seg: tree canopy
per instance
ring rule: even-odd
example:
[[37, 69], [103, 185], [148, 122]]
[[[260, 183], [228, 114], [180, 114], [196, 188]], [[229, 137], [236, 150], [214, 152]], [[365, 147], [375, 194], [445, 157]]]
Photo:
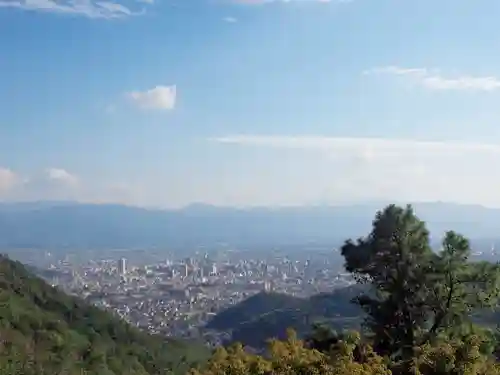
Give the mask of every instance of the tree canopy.
[[393, 361], [376, 353], [371, 345], [363, 341], [358, 333], [353, 332], [341, 335], [334, 339], [330, 338], [330, 347], [317, 348], [309, 342], [296, 339], [295, 333], [291, 331], [286, 341], [271, 340], [267, 352], [263, 355], [257, 355], [249, 353], [240, 345], [236, 344], [228, 348], [219, 348], [207, 364], [200, 369], [192, 369], [189, 375], [352, 375], [500, 375], [500, 367], [491, 356], [482, 353], [481, 349], [484, 341], [480, 336], [472, 335], [465, 337], [461, 340], [456, 339], [437, 343], [432, 345], [428, 343], [415, 350], [413, 359], [409, 364]]

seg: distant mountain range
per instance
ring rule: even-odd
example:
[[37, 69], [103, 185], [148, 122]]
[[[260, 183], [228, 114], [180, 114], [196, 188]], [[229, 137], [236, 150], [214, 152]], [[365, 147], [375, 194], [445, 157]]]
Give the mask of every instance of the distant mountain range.
[[[99, 204], [82, 204], [70, 202], [31, 202], [27, 203], [0, 203], [0, 248], [145, 248], [158, 247], [181, 248], [200, 245], [209, 246], [222, 243], [242, 247], [314, 243], [337, 247], [346, 237], [356, 237], [366, 234], [376, 211], [384, 207], [385, 203], [344, 206], [323, 206], [240, 209], [197, 204], [178, 210], [153, 210], [119, 205]], [[442, 232], [448, 229], [454, 229], [474, 239], [492, 240], [500, 237], [500, 209], [491, 209], [478, 206], [441, 203], [416, 203], [415, 207], [417, 214], [428, 223], [432, 234], [441, 236]]]

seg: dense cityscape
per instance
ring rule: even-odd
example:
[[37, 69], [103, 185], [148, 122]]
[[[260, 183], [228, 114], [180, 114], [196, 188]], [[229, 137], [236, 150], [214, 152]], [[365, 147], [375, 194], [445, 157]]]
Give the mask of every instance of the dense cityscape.
[[[106, 251], [83, 257], [68, 252], [30, 251], [24, 254], [36, 268], [36, 272], [50, 284], [68, 293], [82, 297], [92, 304], [113, 312], [130, 323], [153, 334], [200, 339], [210, 345], [218, 345], [230, 338], [229, 333], [210, 330], [205, 327], [206, 323], [219, 312], [262, 291], [289, 294], [298, 297], [307, 297], [350, 285], [353, 281], [343, 268], [341, 257], [337, 250], [325, 247], [313, 248], [303, 247], [286, 252], [280, 251], [240, 251], [227, 249], [207, 252], [195, 251], [183, 258], [173, 256], [165, 257], [152, 251]], [[480, 258], [497, 257], [494, 246], [475, 252], [475, 256]]]
[[274, 251], [265, 258], [253, 259], [251, 255], [235, 251], [223, 251], [216, 254], [200, 253], [181, 259], [166, 259], [148, 264], [138, 264], [123, 256], [117, 259], [104, 259], [75, 262], [69, 254], [59, 258], [46, 251], [41, 261], [37, 262], [37, 271], [48, 283], [61, 289], [68, 293], [80, 296], [97, 306], [113, 311], [127, 321], [149, 332], [178, 337], [202, 338], [206, 343], [217, 344], [226, 338], [224, 332], [212, 332], [203, 328], [209, 319], [218, 312], [251, 296], [262, 291], [285, 293], [300, 297], [306, 297], [351, 284], [350, 278], [342, 269], [342, 264], [332, 251], [317, 251], [305, 257], [286, 255]]

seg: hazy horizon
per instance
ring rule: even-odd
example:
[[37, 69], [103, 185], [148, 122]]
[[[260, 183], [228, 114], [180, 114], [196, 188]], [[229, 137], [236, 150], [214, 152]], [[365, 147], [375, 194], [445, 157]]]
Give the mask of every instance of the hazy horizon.
[[448, 201], [415, 201], [411, 202], [383, 200], [375, 201], [341, 202], [337, 203], [322, 203], [279, 205], [243, 205], [235, 206], [214, 204], [203, 202], [191, 202], [181, 206], [166, 207], [156, 206], [144, 206], [132, 204], [116, 202], [99, 202], [72, 200], [22, 200], [4, 201], [0, 200], [0, 205], [34, 205], [38, 204], [43, 205], [99, 205], [104, 206], [108, 205], [115, 206], [120, 206], [150, 210], [180, 210], [199, 207], [207, 207], [222, 209], [236, 209], [240, 210], [263, 209], [267, 209], [271, 210], [275, 209], [312, 208], [339, 208], [344, 207], [348, 208], [355, 207], [373, 207], [381, 209], [387, 205], [392, 204], [403, 206], [408, 204], [413, 205], [441, 205], [470, 207], [474, 207], [495, 210], [500, 208], [484, 205], [472, 203], [464, 203]]

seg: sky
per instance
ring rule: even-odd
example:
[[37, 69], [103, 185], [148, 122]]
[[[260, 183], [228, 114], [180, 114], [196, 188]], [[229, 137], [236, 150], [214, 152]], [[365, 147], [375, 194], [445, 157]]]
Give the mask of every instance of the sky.
[[500, 75], [499, 0], [119, 0], [0, 0], [0, 201], [51, 200], [73, 200], [98, 203], [107, 202], [162, 208], [180, 207], [196, 202], [228, 206], [264, 206], [342, 204], [377, 200], [412, 201], [443, 201], [500, 207]]

